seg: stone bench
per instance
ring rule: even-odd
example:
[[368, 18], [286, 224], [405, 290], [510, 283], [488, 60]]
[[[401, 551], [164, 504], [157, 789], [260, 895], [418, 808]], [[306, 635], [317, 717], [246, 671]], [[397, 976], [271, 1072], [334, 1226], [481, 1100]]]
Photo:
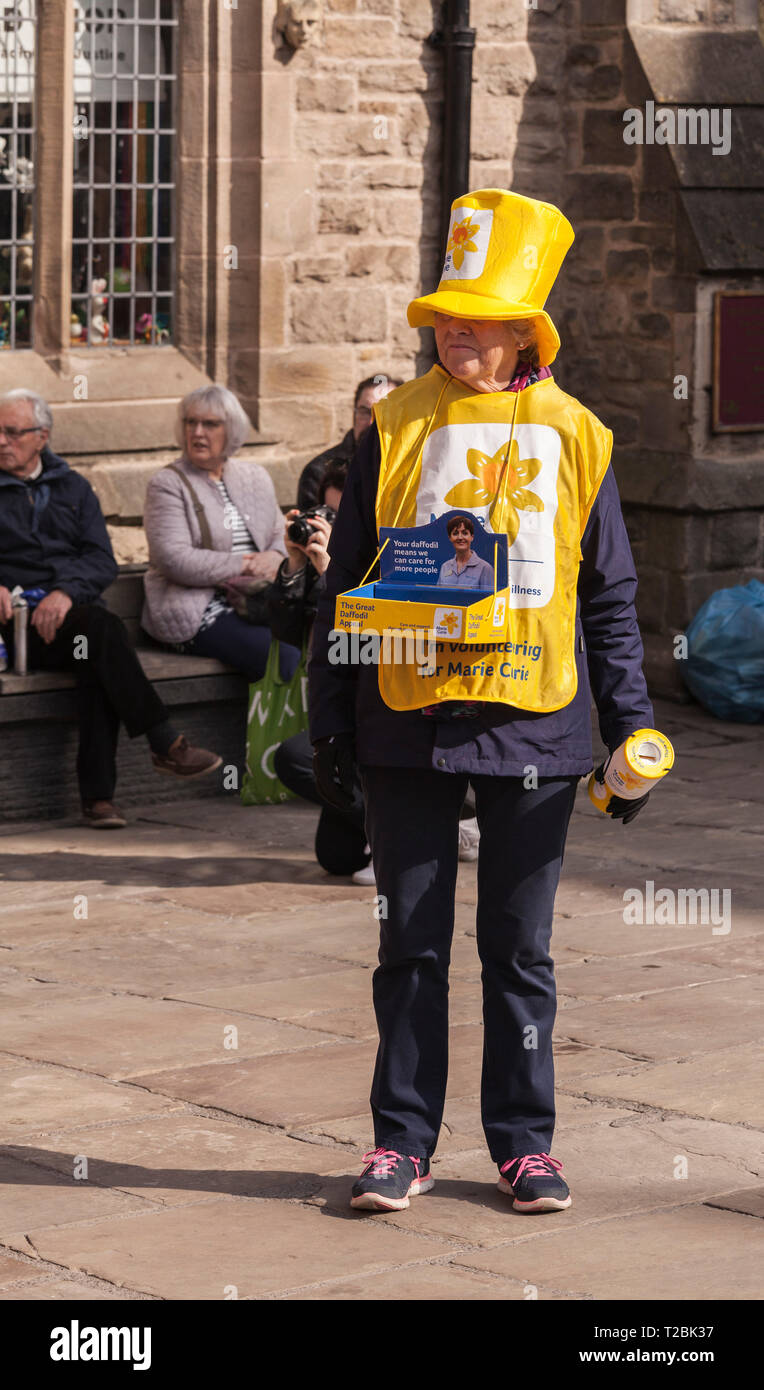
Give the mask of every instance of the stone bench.
[[[22, 676], [4, 670], [0, 675], [0, 764], [3, 792], [0, 802], [0, 823], [74, 815], [80, 810], [75, 770], [77, 739], [76, 679], [69, 672], [31, 672]], [[223, 758], [223, 767], [237, 766], [240, 783], [243, 770], [248, 682], [240, 673], [214, 659], [166, 652], [139, 629], [143, 600], [143, 567], [126, 567], [103, 595], [109, 609], [123, 619], [143, 669], [169, 710], [174, 724], [193, 742], [216, 750]], [[129, 740], [122, 729], [119, 744], [117, 801], [122, 805], [168, 802], [182, 796], [237, 795], [223, 788], [222, 770], [184, 786], [176, 779], [157, 775], [152, 766], [145, 738]]]

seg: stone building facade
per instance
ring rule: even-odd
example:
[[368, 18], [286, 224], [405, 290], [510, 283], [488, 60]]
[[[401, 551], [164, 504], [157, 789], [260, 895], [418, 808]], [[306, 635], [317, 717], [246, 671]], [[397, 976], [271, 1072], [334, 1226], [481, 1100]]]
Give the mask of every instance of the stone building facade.
[[[432, 334], [407, 327], [407, 300], [437, 283], [442, 252], [439, 219], [444, 93], [440, 5], [424, 0], [314, 0], [289, 29], [287, 8], [271, 0], [177, 0], [160, 11], [177, 19], [175, 310], [171, 343], [79, 346], [70, 339], [73, 89], [70, 81], [74, 32], [71, 0], [38, 0], [34, 334], [31, 347], [0, 353], [0, 388], [24, 384], [41, 391], [55, 407], [54, 446], [92, 479], [122, 558], [141, 559], [140, 517], [147, 478], [172, 457], [176, 400], [195, 384], [222, 380], [241, 396], [255, 427], [247, 452], [272, 470], [281, 504], [291, 504], [303, 462], [346, 433], [356, 381], [379, 371], [407, 379], [432, 361]], [[764, 445], [761, 432], [713, 434], [710, 421], [712, 295], [725, 288], [764, 291], [760, 179], [764, 64], [755, 0], [475, 0], [470, 185], [507, 187], [561, 206], [577, 236], [548, 305], [564, 343], [554, 371], [562, 386], [590, 406], [616, 433], [614, 460], [640, 575], [639, 609], [653, 690], [679, 691], [673, 639], [712, 590], [764, 575]], [[650, 103], [732, 109], [732, 146], [722, 159], [708, 147], [625, 143], [624, 112]]]

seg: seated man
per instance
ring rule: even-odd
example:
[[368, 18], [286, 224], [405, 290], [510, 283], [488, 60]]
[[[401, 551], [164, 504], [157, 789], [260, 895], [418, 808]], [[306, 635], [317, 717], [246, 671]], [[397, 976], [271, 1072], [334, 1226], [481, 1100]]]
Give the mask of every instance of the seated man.
[[302, 511], [318, 505], [319, 488], [325, 474], [330, 465], [349, 465], [355, 455], [356, 445], [362, 433], [372, 423], [372, 408], [375, 403], [388, 395], [391, 390], [402, 384], [399, 380], [379, 373], [360, 382], [356, 389], [354, 399], [353, 424], [340, 443], [324, 451], [306, 464], [301, 474], [298, 485], [297, 506]]
[[12, 644], [12, 589], [43, 590], [45, 595], [30, 610], [28, 645], [30, 669], [69, 669], [78, 683], [80, 736], [77, 769], [84, 820], [97, 828], [120, 828], [127, 823], [112, 801], [116, 782], [116, 751], [120, 720], [131, 738], [146, 734], [156, 770], [185, 780], [213, 771], [223, 761], [215, 753], [189, 745], [170, 723], [167, 710], [146, 677], [121, 620], [106, 609], [99, 596], [118, 574], [101, 508], [89, 483], [47, 447], [53, 417], [47, 403], [32, 391], [20, 389], [0, 395], [0, 631], [7, 645]]

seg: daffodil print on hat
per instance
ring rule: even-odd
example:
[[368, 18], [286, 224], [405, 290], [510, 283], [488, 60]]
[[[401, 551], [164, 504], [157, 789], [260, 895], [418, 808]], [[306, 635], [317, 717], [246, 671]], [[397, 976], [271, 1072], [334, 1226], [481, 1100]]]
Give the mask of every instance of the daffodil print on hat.
[[482, 189], [458, 198], [452, 206], [444, 266], [437, 291], [414, 299], [408, 306], [408, 320], [412, 327], [433, 326], [436, 313], [474, 320], [532, 319], [535, 323], [540, 365], [551, 365], [561, 343], [553, 322], [543, 307], [574, 236], [573, 228], [557, 207], [503, 189]]
[[445, 259], [441, 279], [464, 278], [473, 279], [481, 274], [485, 264], [493, 213], [490, 209], [465, 213], [465, 209], [456, 206], [452, 211]]

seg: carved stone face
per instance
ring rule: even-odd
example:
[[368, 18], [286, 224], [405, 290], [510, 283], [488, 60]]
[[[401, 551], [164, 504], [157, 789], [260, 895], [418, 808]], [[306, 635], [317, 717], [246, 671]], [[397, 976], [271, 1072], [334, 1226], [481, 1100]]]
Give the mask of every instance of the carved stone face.
[[277, 17], [277, 26], [283, 35], [285, 42], [294, 50], [313, 43], [317, 40], [322, 13], [322, 0], [287, 0], [287, 4], [281, 1]]

